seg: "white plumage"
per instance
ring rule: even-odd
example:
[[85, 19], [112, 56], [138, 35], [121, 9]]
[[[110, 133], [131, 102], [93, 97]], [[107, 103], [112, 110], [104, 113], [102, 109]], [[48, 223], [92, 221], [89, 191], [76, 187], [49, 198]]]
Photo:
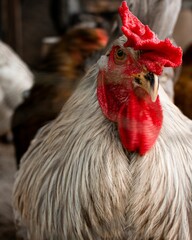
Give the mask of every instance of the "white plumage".
[[169, 240], [190, 240], [192, 236], [190, 232], [192, 208], [191, 202], [192, 196], [192, 122], [182, 114], [167, 96], [162, 87], [158, 90], [164, 118], [160, 134], [153, 148], [143, 156], [136, 153], [129, 153], [123, 148], [119, 138], [116, 124], [106, 119], [101, 110], [97, 100], [96, 90], [97, 86], [97, 78], [99, 70], [106, 67], [105, 55], [99, 63], [91, 68], [72, 96], [63, 108], [58, 118], [50, 124], [41, 129], [23, 158], [17, 177], [14, 190], [14, 206], [21, 222], [29, 230], [31, 238], [40, 240], [49, 239], [101, 240], [110, 239], [147, 240], [151, 239], [156, 240], [164, 239]]
[[23, 92], [28, 90], [32, 87], [33, 83], [33, 75], [27, 66], [13, 50], [7, 45], [0, 40], [0, 135], [6, 134], [10, 129], [10, 121], [14, 110], [18, 105], [22, 103], [23, 99]]

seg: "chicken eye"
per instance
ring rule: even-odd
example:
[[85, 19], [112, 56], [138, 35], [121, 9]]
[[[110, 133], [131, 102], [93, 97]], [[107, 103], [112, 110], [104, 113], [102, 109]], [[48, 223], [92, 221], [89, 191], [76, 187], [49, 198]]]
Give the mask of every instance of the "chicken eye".
[[120, 48], [117, 52], [117, 56], [120, 58], [122, 58], [124, 55], [124, 53]]
[[121, 49], [117, 49], [115, 53], [115, 62], [118, 64], [124, 63], [127, 58], [127, 54]]

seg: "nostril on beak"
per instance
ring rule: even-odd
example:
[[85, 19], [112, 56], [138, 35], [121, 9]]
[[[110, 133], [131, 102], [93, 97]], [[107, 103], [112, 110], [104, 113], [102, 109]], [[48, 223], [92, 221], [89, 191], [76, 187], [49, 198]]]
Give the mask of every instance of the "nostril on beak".
[[155, 81], [155, 78], [153, 73], [151, 72], [147, 73], [144, 77], [145, 79], [149, 81], [151, 86], [153, 86]]
[[135, 77], [135, 82], [140, 85], [142, 84], [141, 81], [142, 80], [138, 77]]

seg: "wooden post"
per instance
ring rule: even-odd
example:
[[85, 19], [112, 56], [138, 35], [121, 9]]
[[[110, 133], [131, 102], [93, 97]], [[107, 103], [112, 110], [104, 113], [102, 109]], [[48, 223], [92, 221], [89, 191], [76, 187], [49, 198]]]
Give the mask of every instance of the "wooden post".
[[7, 42], [21, 57], [22, 55], [22, 21], [21, 4], [21, 0], [7, 0], [7, 20], [8, 22], [7, 27], [8, 25], [7, 34]]

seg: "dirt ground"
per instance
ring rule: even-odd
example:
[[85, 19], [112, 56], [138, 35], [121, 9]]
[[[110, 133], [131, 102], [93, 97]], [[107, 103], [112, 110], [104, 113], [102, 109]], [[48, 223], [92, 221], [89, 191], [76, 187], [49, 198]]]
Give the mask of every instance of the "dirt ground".
[[15, 240], [16, 238], [16, 233], [14, 225], [12, 205], [12, 199], [11, 201], [12, 195], [12, 189], [15, 175], [16, 171], [16, 163], [14, 155], [14, 149], [12, 144], [4, 144], [0, 143], [0, 240]]

